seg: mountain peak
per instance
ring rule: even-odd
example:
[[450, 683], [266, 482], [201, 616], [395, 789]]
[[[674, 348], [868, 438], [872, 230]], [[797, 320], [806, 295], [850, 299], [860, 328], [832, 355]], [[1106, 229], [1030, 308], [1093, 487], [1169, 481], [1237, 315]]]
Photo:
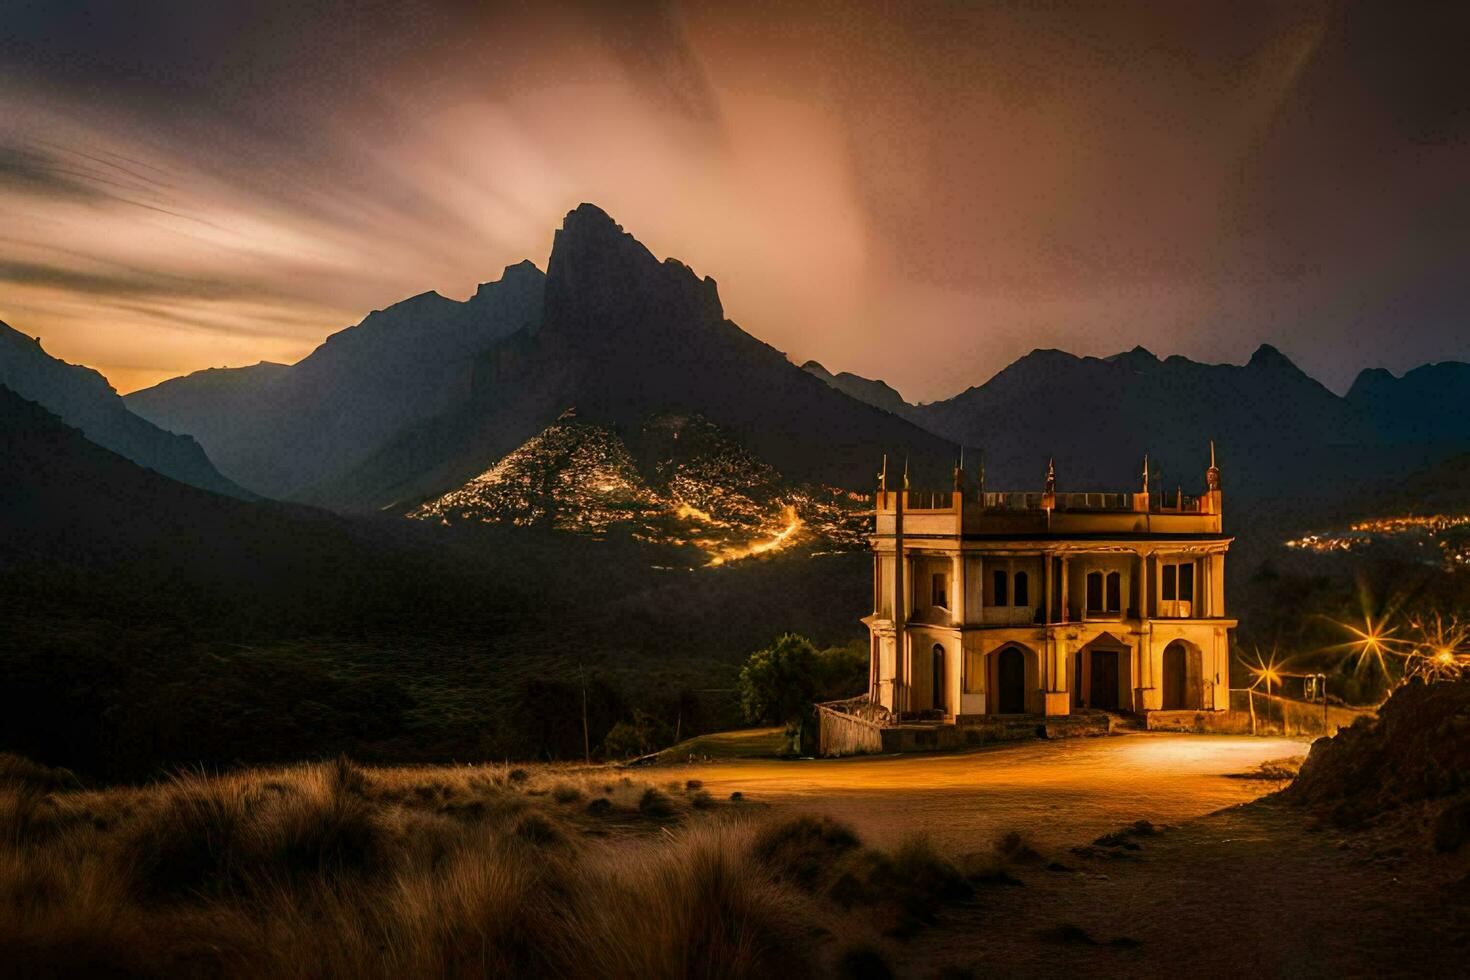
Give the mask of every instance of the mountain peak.
[[1296, 365], [1278, 349], [1267, 343], [1262, 343], [1251, 356], [1248, 365], [1257, 367], [1270, 366], [1285, 366], [1296, 370]]
[[484, 300], [497, 286], [506, 285], [518, 290], [523, 288], [540, 289], [544, 281], [545, 275], [531, 260], [525, 259], [517, 263], [506, 266], [498, 279], [478, 284], [474, 298]]
[[576, 243], [584, 247], [635, 246], [642, 249], [642, 245], [606, 212], [594, 204], [584, 202], [566, 214], [561, 228], [554, 235], [553, 256], [559, 243]]
[[1103, 359], [1107, 362], [1137, 369], [1157, 364], [1159, 360], [1155, 354], [1140, 344], [1128, 351], [1122, 352]]

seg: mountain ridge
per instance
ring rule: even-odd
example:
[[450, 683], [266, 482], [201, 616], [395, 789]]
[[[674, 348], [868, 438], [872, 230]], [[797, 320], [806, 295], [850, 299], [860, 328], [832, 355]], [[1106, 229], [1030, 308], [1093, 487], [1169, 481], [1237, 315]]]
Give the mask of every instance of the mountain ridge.
[[[937, 436], [833, 390], [795, 366], [780, 352], [725, 318], [716, 283], [674, 258], [660, 259], [598, 207], [586, 203], [570, 211], [556, 233], [544, 277], [527, 262], [508, 267], [499, 290], [540, 277], [536, 309], [499, 319], [491, 330], [455, 332], [453, 324], [431, 333], [464, 341], [446, 352], [425, 350], [420, 320], [441, 321], [454, 302], [428, 292], [369, 315], [357, 325], [339, 332], [269, 385], [270, 407], [242, 406], [247, 418], [203, 380], [169, 389], [161, 385], [129, 397], [141, 412], [195, 430], [231, 474], [274, 495], [349, 511], [401, 510], [460, 486], [540, 431], [570, 407], [591, 420], [633, 428], [649, 415], [671, 410], [701, 414], [729, 430], [764, 460], [799, 480], [854, 487], [868, 485], [884, 451], [908, 447], [917, 468], [946, 472], [954, 449]], [[365, 385], [361, 375], [387, 371], [393, 376], [380, 389]], [[384, 387], [401, 406], [397, 412], [383, 412]], [[314, 366], [323, 362], [340, 366], [339, 377]], [[365, 427], [359, 417], [375, 415], [381, 424]], [[354, 429], [341, 422], [344, 415], [359, 420]]]
[[179, 435], [133, 412], [101, 373], [85, 366], [70, 364], [45, 352], [40, 339], [28, 336], [0, 321], [0, 384], [26, 400], [35, 402], [87, 436], [92, 441], [143, 466], [184, 483], [236, 497], [248, 498], [252, 495], [220, 473], [199, 443], [191, 435]]
[[[1453, 362], [1422, 366], [1396, 380], [1386, 372], [1364, 371], [1347, 396], [1338, 396], [1303, 371], [1273, 344], [1261, 344], [1244, 364], [1206, 364], [1175, 354], [1162, 359], [1141, 346], [1106, 357], [1075, 355], [1052, 348], [1038, 348], [949, 399], [897, 407], [917, 423], [955, 442], [983, 449], [990, 486], [1038, 485], [1050, 458], [1073, 486], [1099, 489], [1136, 484], [1145, 452], [1163, 470], [1166, 486], [1195, 484], [1210, 441], [1216, 442], [1233, 487], [1247, 498], [1282, 494], [1331, 492], [1331, 483], [1351, 478], [1368, 452], [1384, 465], [1420, 468], [1455, 451], [1470, 448], [1470, 422], [1453, 408], [1470, 400], [1470, 365]], [[853, 375], [838, 382], [851, 393], [893, 390], [885, 384]]]

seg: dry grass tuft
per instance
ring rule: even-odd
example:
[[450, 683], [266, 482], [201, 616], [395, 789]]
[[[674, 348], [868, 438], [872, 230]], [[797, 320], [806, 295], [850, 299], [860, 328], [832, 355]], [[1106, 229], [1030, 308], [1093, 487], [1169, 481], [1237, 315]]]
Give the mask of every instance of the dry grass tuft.
[[643, 816], [653, 819], [668, 819], [677, 814], [673, 802], [669, 797], [650, 785], [642, 794], [638, 803], [638, 810]]
[[581, 802], [586, 797], [582, 789], [568, 783], [562, 782], [553, 787], [551, 794], [554, 801], [561, 804], [572, 804]]
[[780, 877], [791, 881], [808, 892], [829, 884], [840, 871], [842, 857], [859, 847], [859, 840], [850, 827], [825, 816], [802, 815], [791, 819], [767, 824], [756, 836], [753, 853], [758, 860]]

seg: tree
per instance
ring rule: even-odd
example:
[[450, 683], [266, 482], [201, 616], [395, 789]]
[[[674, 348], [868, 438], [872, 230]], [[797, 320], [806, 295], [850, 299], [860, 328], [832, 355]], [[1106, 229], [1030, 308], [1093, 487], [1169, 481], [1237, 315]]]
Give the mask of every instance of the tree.
[[737, 687], [743, 712], [748, 722], [775, 724], [788, 723], [798, 719], [804, 706], [814, 700], [820, 679], [819, 654], [811, 642], [798, 634], [784, 634], [771, 646], [750, 655], [740, 673]]
[[605, 758], [626, 758], [643, 756], [660, 750], [673, 743], [672, 732], [667, 724], [640, 709], [634, 708], [631, 722], [619, 721], [608, 733], [602, 742], [601, 751]]

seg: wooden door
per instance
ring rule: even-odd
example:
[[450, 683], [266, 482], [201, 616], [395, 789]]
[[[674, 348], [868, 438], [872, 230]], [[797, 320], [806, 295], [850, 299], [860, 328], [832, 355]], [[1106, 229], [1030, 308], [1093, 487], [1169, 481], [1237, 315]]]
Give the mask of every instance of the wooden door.
[[1020, 714], [1025, 712], [1025, 662], [1023, 653], [1015, 647], [1008, 647], [1000, 652], [997, 672], [998, 676], [998, 713], [1007, 714]]
[[1089, 703], [1091, 707], [1106, 710], [1117, 710], [1119, 706], [1118, 687], [1118, 653], [1114, 651], [1093, 650], [1091, 654], [1091, 677]]

